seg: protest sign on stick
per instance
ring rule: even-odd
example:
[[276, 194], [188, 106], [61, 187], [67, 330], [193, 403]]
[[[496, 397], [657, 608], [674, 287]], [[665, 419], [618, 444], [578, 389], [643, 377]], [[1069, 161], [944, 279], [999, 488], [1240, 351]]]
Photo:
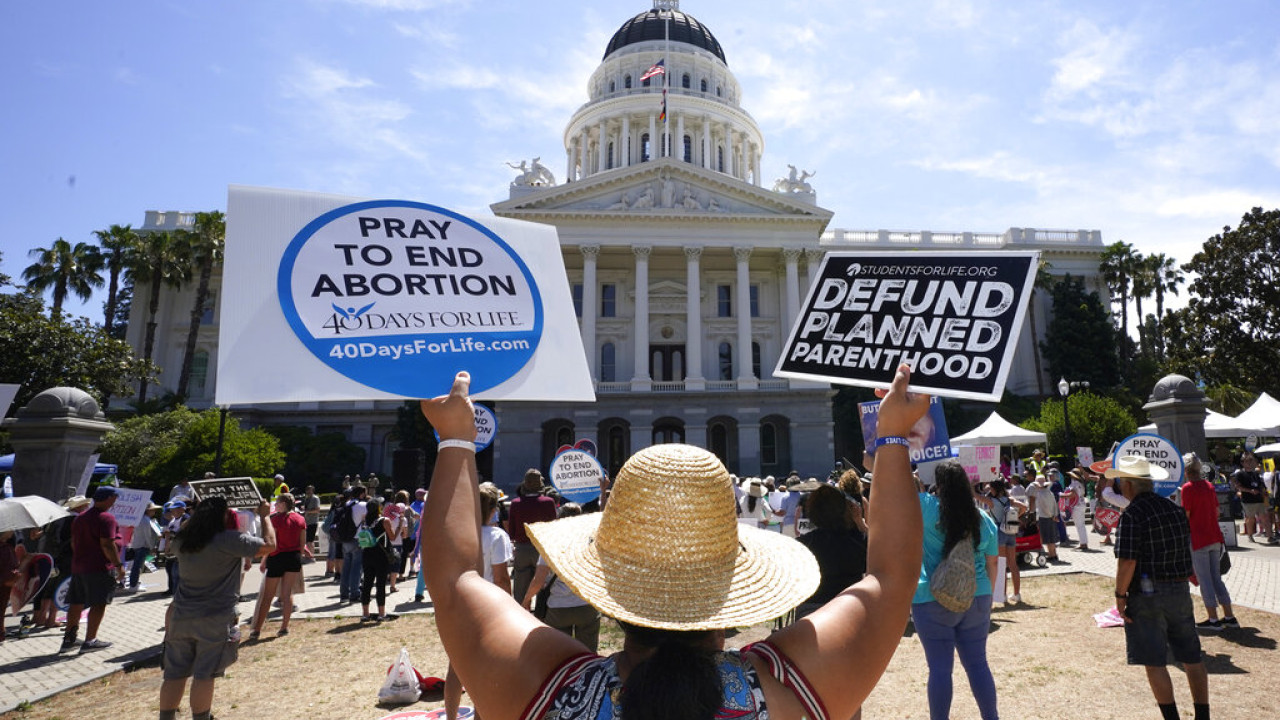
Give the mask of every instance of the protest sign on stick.
[[110, 511], [121, 528], [134, 528], [144, 519], [146, 508], [149, 506], [153, 491], [125, 488], [117, 488], [117, 499]]
[[[930, 462], [949, 459], [951, 455], [950, 439], [940, 399], [934, 396], [931, 400], [929, 411], [913, 426], [908, 436], [910, 460], [915, 463]], [[871, 401], [859, 404], [860, 421], [865, 448], [871, 453], [878, 435], [876, 425], [880, 401]]]
[[226, 499], [228, 507], [235, 509], [256, 509], [263, 499], [253, 479], [245, 476], [236, 478], [217, 478], [191, 481], [191, 485], [198, 501], [210, 497], [220, 496]]
[[991, 401], [1000, 401], [1034, 282], [1039, 252], [974, 253], [968, 252], [869, 253], [827, 253], [774, 371], [776, 376], [887, 389], [900, 362], [912, 366], [911, 389], [937, 395]]
[[427, 398], [447, 393], [457, 371], [471, 372], [471, 396], [477, 399], [594, 401], [594, 393], [556, 231], [554, 227], [500, 218], [477, 220], [441, 207], [405, 200], [363, 200], [311, 193], [234, 186], [229, 190], [223, 286], [235, 289], [221, 294], [216, 404], [271, 402]]

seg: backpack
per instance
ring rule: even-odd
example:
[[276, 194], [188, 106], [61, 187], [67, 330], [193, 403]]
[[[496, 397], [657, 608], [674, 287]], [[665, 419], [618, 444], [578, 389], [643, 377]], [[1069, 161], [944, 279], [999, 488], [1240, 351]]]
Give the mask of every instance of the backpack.
[[355, 541], [361, 549], [366, 549], [371, 548], [378, 544], [378, 540], [367, 526], [362, 525], [355, 534]]
[[929, 576], [928, 581], [930, 591], [939, 604], [951, 612], [966, 612], [971, 605], [976, 591], [976, 574], [972, 539], [967, 535], [954, 545]]
[[1017, 536], [1020, 530], [1019, 514], [1018, 508], [1013, 505], [1012, 501], [1006, 499], [1003, 516], [1000, 520], [1001, 524], [999, 530], [1007, 535]]
[[332, 523], [333, 533], [332, 537], [339, 542], [351, 542], [356, 540], [357, 529], [354, 522], [352, 514], [352, 504], [349, 502], [342, 505], [336, 512]]

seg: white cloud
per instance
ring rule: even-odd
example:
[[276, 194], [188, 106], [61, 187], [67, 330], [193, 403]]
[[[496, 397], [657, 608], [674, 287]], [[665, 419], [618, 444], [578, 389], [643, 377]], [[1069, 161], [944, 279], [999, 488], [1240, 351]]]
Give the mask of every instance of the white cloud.
[[298, 61], [298, 72], [284, 81], [283, 96], [303, 106], [293, 113], [303, 126], [316, 134], [320, 140], [336, 147], [383, 157], [389, 154], [406, 156], [419, 161], [427, 159], [422, 145], [411, 140], [402, 123], [413, 114], [409, 105], [399, 99], [379, 97], [381, 90], [372, 79], [356, 76], [338, 67], [303, 59]]

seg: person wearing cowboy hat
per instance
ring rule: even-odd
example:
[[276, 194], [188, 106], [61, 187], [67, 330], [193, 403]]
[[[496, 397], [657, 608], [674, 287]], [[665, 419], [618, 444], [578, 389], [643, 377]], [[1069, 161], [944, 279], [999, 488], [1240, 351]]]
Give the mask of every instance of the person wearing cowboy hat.
[[1195, 720], [1209, 720], [1208, 678], [1197, 633], [1188, 578], [1193, 573], [1191, 532], [1184, 509], [1154, 492], [1154, 482], [1168, 479], [1169, 473], [1141, 456], [1121, 456], [1104, 475], [1115, 480], [1129, 502], [1118, 523], [1115, 554], [1118, 559], [1115, 590], [1117, 612], [1124, 618], [1128, 664], [1144, 666], [1149, 684], [1164, 719], [1175, 719], [1179, 717], [1172, 684], [1166, 665], [1169, 650], [1184, 667], [1195, 708]]
[[480, 576], [474, 416], [468, 393], [470, 375], [460, 371], [448, 396], [420, 402], [422, 411], [441, 437], [424, 524], [424, 566], [441, 639], [479, 714], [490, 718], [611, 718], [624, 709], [627, 720], [730, 715], [745, 719], [767, 715], [776, 720], [851, 718], [878, 682], [901, 639], [920, 572], [922, 519], [910, 477], [907, 434], [928, 408], [929, 396], [907, 393], [910, 369], [901, 365], [878, 412], [876, 467], [878, 511], [871, 516], [866, 577], [807, 617], [739, 651], [724, 651], [725, 629], [773, 620], [812, 595], [820, 580], [814, 555], [790, 537], [737, 523], [728, 472], [712, 452], [682, 444], [658, 444], [635, 453], [621, 468], [604, 511], [529, 526], [529, 534], [557, 576], [603, 614], [619, 620], [625, 634], [622, 651], [608, 658], [589, 653], [581, 643], [549, 628]]

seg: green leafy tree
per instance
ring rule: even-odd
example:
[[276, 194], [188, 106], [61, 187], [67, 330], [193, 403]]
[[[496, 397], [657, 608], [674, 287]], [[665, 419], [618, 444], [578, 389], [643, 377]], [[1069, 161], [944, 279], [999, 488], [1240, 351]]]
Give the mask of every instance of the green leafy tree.
[[52, 387], [63, 386], [77, 387], [91, 393], [104, 407], [110, 396], [128, 392], [133, 382], [154, 377], [155, 371], [151, 364], [136, 358], [127, 343], [109, 336], [104, 329], [83, 318], [68, 321], [59, 316], [45, 316], [43, 300], [33, 290], [0, 296], [0, 362], [0, 382], [22, 384], [11, 411], [24, 405], [36, 394]]
[[117, 313], [120, 307], [120, 281], [130, 266], [130, 255], [136, 248], [140, 236], [128, 225], [114, 224], [105, 230], [94, 231], [101, 249], [100, 254], [108, 274], [107, 285], [107, 296], [104, 306], [104, 326], [110, 331], [116, 325]]
[[[1106, 452], [1112, 444], [1135, 433], [1138, 424], [1132, 415], [1118, 402], [1108, 397], [1087, 391], [1074, 392], [1067, 398], [1070, 415], [1071, 439], [1075, 447], [1084, 446], [1092, 448], [1096, 457]], [[1049, 448], [1064, 450], [1068, 448], [1063, 412], [1063, 400], [1059, 398], [1050, 398], [1042, 402], [1039, 415], [1020, 423], [1025, 428], [1047, 434]], [[1074, 446], [1070, 452], [1074, 456]]]
[[[180, 287], [188, 277], [189, 267], [187, 248], [184, 232], [159, 231], [142, 234], [138, 242], [137, 251], [132, 257], [132, 271], [136, 280], [144, 280], [149, 292], [148, 315], [143, 348], [143, 360], [152, 360], [153, 352], [161, 290], [163, 286]], [[145, 379], [139, 386], [138, 402], [143, 405], [147, 399], [148, 383]]]
[[72, 244], [60, 237], [47, 248], [32, 249], [29, 254], [37, 259], [21, 273], [31, 289], [41, 293], [52, 289], [51, 314], [56, 318], [61, 316], [63, 304], [69, 292], [86, 301], [91, 296], [94, 289], [101, 286], [103, 281], [99, 272], [104, 264], [97, 247], [83, 242]]
[[1048, 362], [1051, 376], [1068, 378], [1074, 381], [1086, 381], [1096, 388], [1109, 388], [1120, 384], [1119, 360], [1116, 354], [1116, 331], [1099, 296], [1086, 290], [1082, 280], [1067, 274], [1052, 289], [1053, 318], [1047, 330], [1045, 342], [1041, 344], [1041, 350]]
[[1233, 385], [1255, 393], [1280, 387], [1280, 210], [1253, 209], [1243, 217], [1236, 229], [1225, 227], [1223, 232], [1208, 239], [1201, 250], [1182, 269], [1196, 278], [1189, 285], [1189, 305], [1165, 320], [1167, 367], [1200, 379], [1208, 386]]
[[193, 229], [186, 237], [189, 258], [198, 272], [197, 288], [191, 313], [183, 360], [175, 395], [183, 402], [187, 396], [201, 320], [209, 301], [209, 288], [213, 270], [221, 263], [225, 238], [225, 215], [216, 211], [196, 213]]
[[[220, 414], [215, 408], [198, 413], [181, 406], [175, 410], [130, 419], [120, 424], [104, 439], [102, 455], [104, 460], [120, 465], [123, 480], [132, 486], [159, 489], [176, 484], [182, 477], [197, 478], [214, 469], [218, 445]], [[269, 477], [285, 466], [285, 456], [276, 437], [262, 429], [242, 429], [235, 417], [227, 417], [222, 456], [222, 476]]]
[[365, 466], [366, 450], [350, 442], [341, 433], [333, 432], [314, 434], [309, 428], [294, 426], [266, 426], [264, 430], [277, 438], [281, 449], [286, 457], [282, 472], [296, 493], [310, 483], [323, 492], [339, 490], [341, 476], [361, 472]]

